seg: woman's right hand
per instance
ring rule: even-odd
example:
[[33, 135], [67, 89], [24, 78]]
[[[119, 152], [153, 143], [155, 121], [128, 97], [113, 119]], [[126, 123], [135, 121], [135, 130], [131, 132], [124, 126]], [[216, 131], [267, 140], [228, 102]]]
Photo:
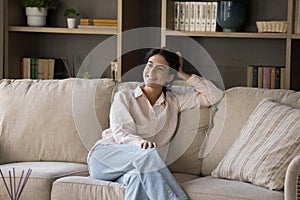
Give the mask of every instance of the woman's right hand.
[[156, 148], [157, 146], [155, 142], [147, 141], [146, 141], [142, 143], [141, 142], [140, 147], [144, 149], [151, 148]]
[[178, 55], [179, 59], [179, 64], [180, 64], [177, 75], [180, 79], [187, 80], [189, 78], [190, 78], [191, 75], [184, 72], [183, 65], [183, 58], [181, 52], [177, 51], [176, 54]]

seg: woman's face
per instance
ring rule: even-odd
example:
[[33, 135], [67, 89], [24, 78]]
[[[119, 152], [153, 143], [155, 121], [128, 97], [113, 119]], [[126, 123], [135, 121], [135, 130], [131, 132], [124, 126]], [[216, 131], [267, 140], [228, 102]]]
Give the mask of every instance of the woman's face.
[[149, 58], [145, 68], [143, 72], [143, 76], [145, 84], [148, 85], [158, 85], [162, 86], [166, 84], [165, 83], [172, 81], [172, 80], [174, 76], [173, 74], [169, 74], [169, 70], [170, 70], [169, 64], [165, 59], [164, 57], [158, 54], [155, 54]]

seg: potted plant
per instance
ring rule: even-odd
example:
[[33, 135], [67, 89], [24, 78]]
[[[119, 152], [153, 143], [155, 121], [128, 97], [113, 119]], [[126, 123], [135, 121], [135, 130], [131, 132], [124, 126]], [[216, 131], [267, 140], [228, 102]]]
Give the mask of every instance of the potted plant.
[[75, 28], [76, 22], [76, 17], [79, 16], [79, 12], [75, 9], [70, 7], [66, 7], [68, 8], [65, 8], [64, 12], [64, 16], [67, 17], [67, 24], [68, 28]]
[[58, 1], [56, 0], [21, 0], [21, 4], [24, 8], [25, 6], [25, 10], [27, 17], [27, 24], [30, 26], [44, 26], [46, 23], [46, 18], [48, 11], [48, 9], [56, 9], [58, 5]]

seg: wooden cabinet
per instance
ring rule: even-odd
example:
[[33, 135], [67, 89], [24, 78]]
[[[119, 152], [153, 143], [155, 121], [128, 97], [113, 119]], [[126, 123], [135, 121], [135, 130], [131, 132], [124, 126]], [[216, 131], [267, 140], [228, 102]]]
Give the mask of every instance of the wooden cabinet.
[[[192, 37], [197, 42], [204, 47], [217, 66], [224, 82], [225, 88], [229, 88], [235, 86], [246, 86], [247, 72], [247, 66], [252, 65], [279, 66], [285, 66], [286, 70], [285, 81], [285, 88], [299, 90], [300, 88], [300, 82], [298, 78], [300, 74], [300, 62], [299, 58], [300, 43], [299, 39], [300, 35], [293, 34], [294, 0], [246, 0], [247, 6], [246, 22], [241, 32], [222, 32], [217, 29], [217, 32], [178, 32], [173, 30], [173, 20], [174, 0], [162, 0], [162, 46], [167, 46], [173, 42], [179, 42], [186, 36]], [[258, 33], [256, 27], [256, 21], [288, 21], [288, 26], [287, 33]], [[197, 54], [197, 52], [192, 53]]]

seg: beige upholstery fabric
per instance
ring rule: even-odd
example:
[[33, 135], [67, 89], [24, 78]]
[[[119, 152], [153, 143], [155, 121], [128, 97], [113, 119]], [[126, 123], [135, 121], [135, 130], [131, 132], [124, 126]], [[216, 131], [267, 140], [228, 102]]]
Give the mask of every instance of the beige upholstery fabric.
[[[115, 182], [98, 180], [92, 179], [89, 177], [73, 176], [57, 179], [53, 184], [51, 195], [51, 200], [81, 200], [100, 199], [111, 200], [124, 199], [126, 186]], [[198, 178], [198, 176], [192, 175], [175, 173], [174, 176], [179, 183], [181, 183]]]
[[285, 189], [285, 194], [284, 198], [285, 200], [289, 200], [300, 199], [300, 156], [296, 156], [292, 161], [288, 167], [286, 175], [284, 187]]
[[208, 177], [199, 178], [194, 180], [188, 181], [183, 184], [183, 188], [187, 193], [191, 200], [233, 200], [283, 200], [283, 196], [284, 196], [282, 191], [273, 191], [266, 189], [262, 187], [252, 185], [252, 184], [241, 182], [222, 179], [212, 178], [214, 177], [206, 176]]
[[278, 102], [298, 108], [300, 108], [300, 92], [297, 92], [285, 90], [272, 90], [253, 88], [241, 87], [237, 87], [226, 90], [224, 97], [218, 105], [212, 121], [212, 126], [208, 132], [208, 138], [205, 142], [199, 154], [202, 159], [202, 171], [204, 175], [210, 175], [212, 171], [216, 168], [218, 164], [225, 155], [228, 150], [240, 133], [242, 128], [257, 105], [263, 98], [270, 97]]
[[300, 131], [300, 109], [296, 109], [276, 102], [268, 98], [262, 100], [250, 116], [242, 130], [240, 135], [235, 141], [223, 159], [212, 173], [212, 176], [217, 177], [248, 182], [274, 190], [279, 190], [283, 189], [285, 173], [290, 162], [296, 155], [300, 155]]
[[[9, 170], [13, 175], [13, 167], [15, 170], [17, 184], [20, 179], [23, 170], [24, 170], [23, 181], [28, 169], [32, 169], [32, 171], [28, 181], [21, 195], [21, 200], [45, 200], [50, 199], [50, 193], [52, 186], [52, 182], [59, 178], [66, 176], [84, 176], [88, 175], [88, 170], [86, 164], [82, 164], [59, 162], [23, 162], [19, 163], [15, 163], [0, 165], [0, 168], [4, 175], [7, 183], [9, 180]], [[9, 199], [9, 197], [2, 180], [0, 182], [0, 199]]]
[[[199, 150], [205, 138], [209, 122], [210, 114], [210, 109], [206, 108], [195, 109], [182, 112], [179, 117], [178, 127], [176, 133], [174, 140], [178, 134], [183, 136], [178, 139], [178, 142], [172, 142], [169, 151], [169, 155], [172, 155], [172, 152], [182, 149], [183, 154], [178, 158], [174, 161], [168, 166], [171, 172], [186, 173], [196, 175], [201, 175], [201, 160], [198, 158]], [[192, 141], [190, 142], [188, 141], [189, 137]], [[198, 122], [194, 119], [199, 118]], [[200, 114], [199, 117], [196, 116]]]
[[120, 199], [120, 200], [125, 198], [125, 186], [121, 184], [114, 182], [98, 180], [92, 179], [88, 177], [82, 177], [74, 176], [62, 178], [54, 182], [51, 193], [51, 200], [89, 200], [96, 199], [115, 200]]
[[100, 138], [101, 130], [108, 127], [109, 110], [111, 102], [111, 94], [115, 85], [113, 81], [106, 79], [98, 80], [73, 79], [55, 80], [46, 80], [42, 81], [34, 80], [0, 80], [0, 162], [4, 163], [20, 161], [60, 161], [85, 163], [89, 148]]

